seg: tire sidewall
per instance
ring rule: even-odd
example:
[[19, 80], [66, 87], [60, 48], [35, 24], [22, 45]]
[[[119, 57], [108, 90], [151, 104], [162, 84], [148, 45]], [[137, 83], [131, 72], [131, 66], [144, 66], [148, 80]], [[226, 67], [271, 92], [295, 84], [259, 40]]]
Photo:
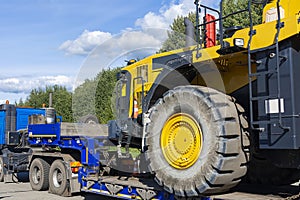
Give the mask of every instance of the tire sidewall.
[[[68, 181], [66, 175], [67, 177], [67, 171], [65, 166], [62, 160], [57, 160], [53, 162], [50, 168], [49, 179], [49, 186], [50, 192], [55, 194], [62, 195], [63, 195], [68, 188]], [[63, 176], [61, 185], [58, 187], [55, 186], [53, 179], [54, 173], [57, 169], [61, 171], [62, 175]]]
[[[192, 94], [181, 90], [178, 95], [179, 90], [174, 89], [174, 94], [164, 96], [164, 104], [157, 104], [156, 109], [163, 109], [163, 115], [155, 116], [159, 113], [153, 113], [152, 120], [154, 120], [150, 127], [149, 148], [151, 152], [150, 159], [154, 154], [156, 158], [150, 161], [156, 163], [153, 165], [160, 165], [159, 169], [155, 166], [155, 171], [169, 176], [169, 180], [176, 176], [177, 181], [185, 182], [188, 178], [190, 182], [201, 181], [205, 184], [204, 178], [199, 178], [199, 174], [207, 174], [211, 169], [212, 164], [216, 162], [215, 160], [216, 156], [212, 156], [218, 148], [218, 142], [217, 135], [220, 130], [216, 123], [216, 113], [214, 113], [212, 108], [213, 104], [202, 93], [195, 91], [197, 94]], [[171, 116], [179, 112], [185, 113], [193, 117], [200, 126], [202, 134], [202, 148], [199, 156], [196, 162], [189, 168], [182, 170], [176, 169], [169, 165], [166, 160], [161, 149], [160, 140], [161, 131], [164, 125]], [[154, 118], [159, 118], [160, 123]], [[180, 177], [178, 177], [178, 173], [180, 173]], [[187, 102], [187, 97], [190, 101]]]
[[[43, 188], [44, 186], [44, 182], [46, 181], [44, 175], [45, 172], [43, 166], [42, 162], [39, 158], [35, 158], [37, 159], [34, 159], [30, 166], [29, 173], [29, 178], [32, 189], [35, 190], [39, 191], [45, 189]], [[34, 172], [34, 168], [37, 167], [41, 172], [40, 180], [37, 184], [35, 183], [34, 182], [33, 178]]]

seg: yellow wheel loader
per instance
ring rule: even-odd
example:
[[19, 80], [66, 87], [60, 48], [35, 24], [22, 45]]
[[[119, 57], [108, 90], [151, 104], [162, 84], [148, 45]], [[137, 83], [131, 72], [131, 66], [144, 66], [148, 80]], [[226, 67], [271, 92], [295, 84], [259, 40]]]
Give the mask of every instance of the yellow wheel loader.
[[[220, 11], [203, 5], [197, 0], [195, 2], [197, 14], [196, 26], [194, 30], [190, 28], [191, 23], [187, 21], [187, 44], [185, 48], [153, 55], [139, 61], [130, 62], [118, 75], [118, 83], [116, 89], [116, 97], [117, 119], [109, 122], [109, 138], [119, 147], [136, 147], [141, 149], [145, 171], [149, 169], [155, 180], [164, 190], [177, 196], [188, 197], [224, 192], [236, 186], [244, 177], [248, 181], [258, 183], [288, 184], [299, 179], [300, 155], [300, 83], [298, 79], [300, 75], [300, 3], [296, 0], [250, 0], [246, 9], [224, 16], [222, 10], [224, 0], [220, 1]], [[222, 25], [225, 18], [242, 12], [248, 13], [250, 23], [248, 27], [232, 27], [225, 30]], [[262, 24], [253, 25], [251, 7], [258, 5], [263, 6]], [[135, 101], [138, 105], [138, 117], [134, 118], [132, 113], [136, 112]], [[120, 152], [119, 157], [127, 157]]]

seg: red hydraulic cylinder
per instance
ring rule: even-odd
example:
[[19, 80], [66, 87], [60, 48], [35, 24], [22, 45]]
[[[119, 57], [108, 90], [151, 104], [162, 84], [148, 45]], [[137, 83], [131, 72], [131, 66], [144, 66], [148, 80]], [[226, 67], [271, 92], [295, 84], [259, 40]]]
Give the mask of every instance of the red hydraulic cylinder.
[[[208, 23], [206, 26], [206, 48], [208, 48], [216, 45], [216, 22], [212, 22], [210, 21], [214, 21], [216, 19], [213, 15], [207, 14], [205, 15], [206, 23]], [[210, 23], [207, 22], [211, 22], [212, 23]]]

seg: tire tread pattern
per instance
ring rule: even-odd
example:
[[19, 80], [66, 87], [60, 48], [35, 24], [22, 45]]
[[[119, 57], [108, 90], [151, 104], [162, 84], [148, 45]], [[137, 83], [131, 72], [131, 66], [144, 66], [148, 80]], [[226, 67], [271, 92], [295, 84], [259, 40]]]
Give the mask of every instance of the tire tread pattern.
[[32, 168], [32, 166], [38, 165], [38, 167], [41, 167], [42, 174], [41, 183], [37, 184], [37, 185], [33, 183], [31, 175], [31, 169], [29, 172], [30, 179], [30, 183], [33, 190], [43, 191], [48, 190], [49, 186], [49, 171], [50, 167], [49, 163], [48, 163], [43, 159], [39, 158], [35, 158], [31, 164], [30, 169]]
[[[71, 196], [70, 188], [70, 184], [68, 179], [67, 178], [67, 174], [65, 173], [68, 173], [66, 168], [62, 160], [58, 159], [52, 163], [52, 164], [50, 168], [50, 173], [49, 178], [50, 182], [49, 186], [49, 190], [51, 193], [66, 197]], [[62, 179], [63, 179], [61, 184], [60, 187], [55, 187], [54, 183], [53, 182], [53, 174], [55, 170], [56, 170], [59, 169], [63, 175]]]
[[[158, 184], [164, 187], [165, 190], [179, 196], [196, 196], [200, 194], [210, 194], [224, 192], [238, 184], [246, 173], [247, 169], [246, 165], [248, 161], [249, 135], [247, 131], [248, 124], [244, 114], [243, 108], [235, 102], [235, 99], [218, 91], [210, 88], [199, 86], [181, 86], [169, 91], [160, 99], [156, 103], [149, 111], [149, 122], [146, 126], [146, 129], [148, 136], [145, 144], [150, 146], [146, 153], [146, 157], [150, 163], [149, 168], [151, 172], [155, 174], [155, 179]], [[223, 130], [217, 134], [219, 147], [215, 151], [214, 155], [219, 162], [212, 162], [210, 166], [207, 167], [207, 173], [203, 174], [198, 174], [199, 178], [199, 182], [191, 183], [187, 181], [177, 180], [176, 182], [176, 177], [170, 177], [165, 171], [161, 170], [159, 164], [165, 158], [161, 158], [154, 153], [158, 150], [152, 148], [151, 145], [155, 142], [152, 136], [160, 133], [153, 133], [154, 127], [158, 125], [157, 123], [165, 123], [159, 118], [166, 113], [165, 110], [172, 109], [170, 105], [178, 103], [175, 99], [186, 98], [191, 98], [195, 96], [199, 96], [204, 99], [212, 113], [215, 113], [215, 123], [219, 123]], [[196, 106], [200, 106], [201, 102]]]

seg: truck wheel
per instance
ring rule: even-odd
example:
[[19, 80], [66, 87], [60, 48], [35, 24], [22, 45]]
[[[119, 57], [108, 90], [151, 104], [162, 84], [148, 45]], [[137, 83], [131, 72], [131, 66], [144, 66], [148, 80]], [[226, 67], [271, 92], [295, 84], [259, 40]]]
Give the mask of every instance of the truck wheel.
[[30, 166], [29, 172], [29, 176], [30, 184], [33, 190], [41, 191], [43, 190], [47, 190], [49, 187], [49, 171], [50, 165], [44, 160], [40, 158], [35, 158], [32, 162]]
[[2, 156], [0, 156], [0, 182], [3, 182], [4, 178], [4, 165]]
[[52, 164], [50, 168], [49, 183], [49, 189], [51, 193], [56, 194], [62, 196], [69, 196], [69, 192], [70, 190], [69, 186], [69, 182], [67, 179], [67, 171], [65, 166], [62, 160], [55, 160]]
[[212, 194], [226, 191], [238, 184], [247, 171], [246, 164], [248, 160], [248, 155], [244, 150], [250, 146], [246, 131], [248, 123], [242, 115], [244, 110], [239, 105], [234, 102], [234, 99], [222, 93], [210, 88], [197, 86], [181, 86], [167, 92], [149, 111], [149, 122], [146, 126], [147, 135], [146, 142], [148, 149], [146, 153], [146, 157], [150, 163], [149, 168], [151, 172], [155, 173], [155, 179], [158, 184], [164, 187], [165, 190], [178, 196], [197, 196], [200, 194]]

